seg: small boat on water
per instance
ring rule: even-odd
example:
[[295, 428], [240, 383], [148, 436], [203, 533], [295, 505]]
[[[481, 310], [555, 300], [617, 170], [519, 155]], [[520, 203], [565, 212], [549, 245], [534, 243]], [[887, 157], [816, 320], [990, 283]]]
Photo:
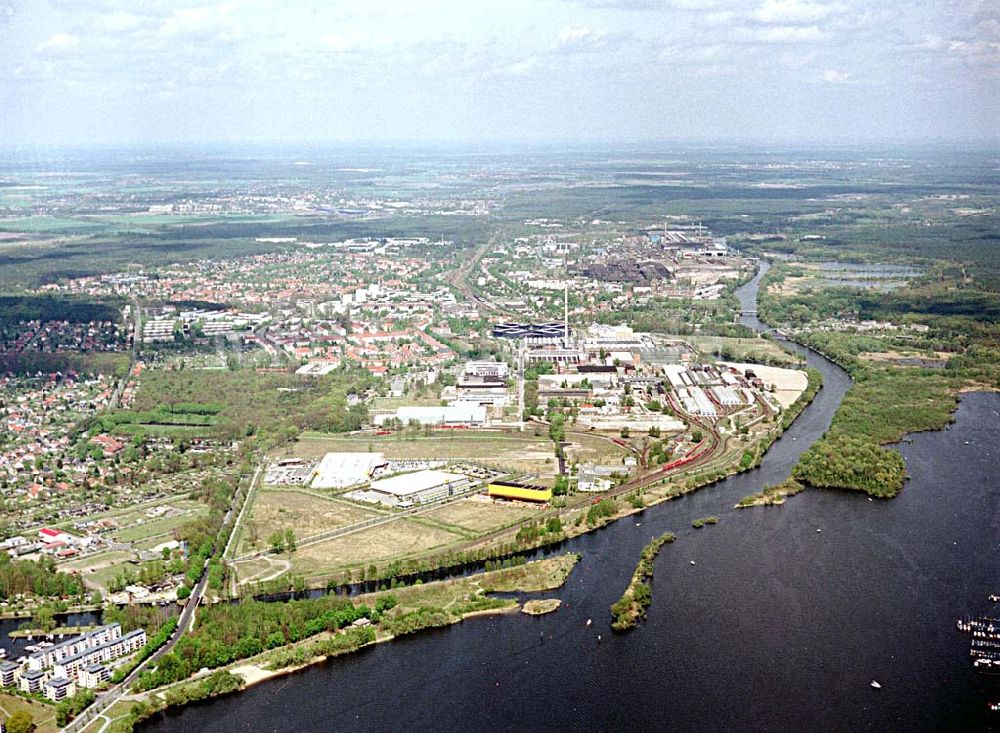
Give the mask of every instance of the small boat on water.
[[692, 565], [692, 566], [696, 564], [696, 562], [692, 560], [690, 561], [690, 565]]
[[4, 648], [0, 647], [0, 659], [4, 659], [7, 655], [7, 650]]
[[872, 680], [870, 684], [872, 688], [877, 689], [881, 689], [881, 684], [874, 680]]

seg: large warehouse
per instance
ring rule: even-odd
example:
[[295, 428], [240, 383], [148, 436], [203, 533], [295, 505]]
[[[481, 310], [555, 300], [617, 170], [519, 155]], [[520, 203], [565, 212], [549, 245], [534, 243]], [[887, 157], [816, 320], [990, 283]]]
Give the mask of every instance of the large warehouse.
[[465, 475], [435, 470], [424, 470], [373, 481], [369, 487], [347, 493], [347, 498], [370, 503], [379, 503], [389, 506], [403, 508], [415, 505], [439, 500], [463, 491], [470, 486], [469, 478]]
[[311, 487], [315, 489], [340, 489], [349, 487], [369, 480], [376, 469], [386, 463], [383, 453], [346, 453], [332, 452], [326, 454], [314, 470]]
[[396, 418], [404, 425], [409, 425], [411, 421], [416, 421], [423, 425], [435, 426], [444, 425], [483, 426], [486, 422], [487, 414], [485, 407], [479, 404], [463, 403], [457, 403], [450, 406], [409, 406], [399, 407], [394, 413], [386, 415], [375, 415], [374, 422], [378, 425], [383, 425], [388, 419]]

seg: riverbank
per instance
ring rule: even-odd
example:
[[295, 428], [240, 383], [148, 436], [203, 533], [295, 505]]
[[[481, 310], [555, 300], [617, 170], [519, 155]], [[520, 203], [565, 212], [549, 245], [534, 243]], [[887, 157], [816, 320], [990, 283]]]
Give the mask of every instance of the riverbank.
[[57, 627], [49, 630], [43, 629], [20, 629], [12, 631], [8, 633], [8, 638], [26, 638], [30, 640], [35, 637], [44, 638], [46, 637], [51, 638], [59, 636], [81, 634], [92, 630], [98, 627], [92, 625], [84, 625], [80, 626], [67, 626]]
[[[562, 587], [579, 560], [579, 556], [568, 554], [467, 577], [410, 586], [367, 594], [351, 599], [357, 607], [385, 608], [377, 623], [359, 623], [341, 631], [325, 631], [293, 644], [276, 648], [213, 670], [150, 691], [144, 696], [137, 715], [117, 721], [116, 731], [129, 731], [134, 724], [168, 708], [174, 708], [205, 697], [231, 693], [280, 677], [294, 673], [332, 658], [425, 629], [445, 626], [486, 615], [514, 613], [521, 609], [517, 599], [490, 597], [490, 593], [525, 593], [555, 590]], [[215, 684], [201, 689], [207, 679], [223, 673], [236, 676], [242, 681], [237, 688], [226, 683], [223, 693]]]
[[[31, 619], [38, 610], [37, 608], [27, 608], [25, 609], [8, 610], [0, 613], [0, 619]], [[67, 607], [65, 611], [61, 610], [55, 615], [60, 616], [81, 613], [89, 613], [101, 611], [103, 607], [102, 605], [88, 604]]]

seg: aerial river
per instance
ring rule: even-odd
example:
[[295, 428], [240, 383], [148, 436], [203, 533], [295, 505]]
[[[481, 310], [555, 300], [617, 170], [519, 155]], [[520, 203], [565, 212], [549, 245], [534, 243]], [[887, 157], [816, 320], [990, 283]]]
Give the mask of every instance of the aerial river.
[[[987, 703], [1000, 700], [1000, 678], [976, 674], [969, 663], [969, 638], [954, 629], [957, 617], [991, 610], [986, 595], [1000, 591], [1000, 395], [966, 394], [950, 429], [916, 435], [901, 447], [911, 477], [898, 498], [871, 502], [865, 495], [812, 489], [788, 500], [784, 506], [733, 510], [740, 497], [786, 478], [800, 453], [822, 434], [851, 382], [844, 372], [820, 356], [800, 349], [824, 377], [824, 390], [766, 455], [761, 467], [569, 541], [561, 549], [583, 555], [565, 587], [552, 594], [564, 600], [558, 613], [535, 618], [517, 614], [483, 618], [379, 645], [228, 696], [159, 715], [140, 728], [144, 733], [262, 731], [684, 730], [689, 731], [931, 731], [1000, 729], [1000, 714], [987, 712]], [[668, 529], [679, 537], [658, 556], [649, 618], [629, 634], [613, 635], [608, 608], [623, 591], [644, 543]], [[754, 305], [760, 275], [738, 291], [746, 309]], [[720, 517], [719, 525], [692, 530], [692, 519], [712, 514]], [[764, 329], [754, 317], [743, 317], [746, 324]]]

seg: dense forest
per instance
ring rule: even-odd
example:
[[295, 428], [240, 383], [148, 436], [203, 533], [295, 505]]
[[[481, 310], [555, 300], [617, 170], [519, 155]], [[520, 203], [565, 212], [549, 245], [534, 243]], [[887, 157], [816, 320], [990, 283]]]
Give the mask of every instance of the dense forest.
[[86, 323], [94, 321], [104, 321], [113, 322], [121, 319], [122, 302], [99, 302], [65, 297], [26, 295], [8, 296], [0, 296], [0, 325], [14, 324], [29, 321], [64, 321], [72, 323]]
[[348, 371], [338, 372], [318, 378], [303, 378], [292, 374], [249, 371], [171, 370], [150, 370], [144, 374], [133, 411], [106, 416], [108, 427], [149, 424], [201, 426], [208, 435], [230, 440], [252, 437], [264, 449], [295, 439], [301, 430], [308, 429], [326, 432], [341, 432], [359, 429], [368, 418], [365, 404], [347, 405], [347, 395], [365, 390], [372, 380], [371, 375]]
[[74, 575], [57, 572], [54, 558], [45, 557], [37, 561], [31, 560], [12, 560], [6, 552], [0, 552], [0, 599], [10, 599], [20, 594], [41, 597], [61, 597], [76, 596], [82, 592], [82, 584]]
[[238, 604], [218, 604], [201, 610], [197, 627], [194, 633], [183, 636], [173, 650], [160, 659], [154, 670], [145, 672], [139, 677], [138, 687], [147, 690], [185, 678], [204, 667], [211, 669], [313, 636], [325, 631], [337, 631], [362, 618], [378, 621], [382, 613], [395, 605], [393, 596], [381, 597], [373, 609], [363, 604], [356, 606], [349, 600], [333, 595], [318, 598], [287, 601], [283, 603], [246, 600]]

